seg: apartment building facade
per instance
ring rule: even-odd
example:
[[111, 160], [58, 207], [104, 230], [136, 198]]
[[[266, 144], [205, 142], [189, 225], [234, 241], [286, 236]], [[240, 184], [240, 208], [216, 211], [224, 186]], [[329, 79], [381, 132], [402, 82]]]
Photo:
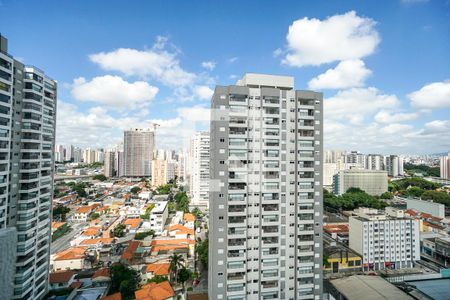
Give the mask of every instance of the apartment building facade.
[[146, 177], [151, 176], [151, 163], [153, 159], [154, 144], [155, 142], [154, 131], [149, 129], [140, 129], [137, 128], [124, 131], [124, 176], [135, 177]]
[[388, 191], [388, 179], [386, 171], [381, 171], [358, 169], [350, 169], [341, 171], [333, 177], [333, 192], [338, 195], [342, 195], [350, 188], [359, 188], [367, 193], [371, 195], [378, 196], [383, 193]]
[[192, 170], [191, 169], [189, 180], [189, 188], [191, 196], [191, 205], [199, 207], [203, 207], [207, 208], [209, 204], [209, 175], [210, 167], [209, 169], [210, 161], [210, 132], [197, 132], [191, 139], [190, 147], [190, 151], [189, 151]]
[[15, 261], [15, 275], [9, 279], [13, 281], [13, 292], [12, 299], [42, 299], [48, 290], [48, 279], [51, 227], [51, 205], [53, 189], [54, 152], [57, 88], [57, 83], [37, 68], [26, 66], [8, 54], [6, 38], [0, 36], [0, 231], [13, 226], [17, 232], [16, 256], [8, 258]]
[[247, 73], [235, 86], [216, 86], [212, 101], [210, 146], [210, 182], [209, 287], [209, 299], [322, 299], [322, 165], [323, 105], [321, 93], [294, 90], [294, 77]]
[[419, 220], [405, 217], [404, 212], [388, 207], [385, 212], [367, 208], [360, 208], [357, 216], [350, 217], [349, 222], [349, 247], [358, 253], [363, 256], [363, 270], [377, 270], [389, 268], [399, 269], [402, 268], [410, 268], [414, 266], [415, 261], [420, 260]]

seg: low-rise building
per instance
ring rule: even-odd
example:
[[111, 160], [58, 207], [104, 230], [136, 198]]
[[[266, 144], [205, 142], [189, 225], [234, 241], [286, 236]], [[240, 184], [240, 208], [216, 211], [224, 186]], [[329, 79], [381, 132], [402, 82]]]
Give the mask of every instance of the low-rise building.
[[128, 218], [130, 219], [126, 219], [123, 224], [125, 225], [128, 232], [131, 233], [136, 233], [140, 226], [142, 222], [143, 221], [139, 218]]
[[359, 208], [356, 212], [357, 216], [350, 217], [349, 222], [349, 247], [355, 251], [363, 257], [363, 264], [364, 270], [376, 270], [388, 268], [398, 268], [413, 267], [415, 262], [420, 259], [419, 221], [405, 216], [403, 210], [396, 210], [388, 207], [385, 211], [379, 211], [375, 209]]
[[72, 221], [75, 222], [87, 222], [89, 218], [90, 214], [94, 212], [95, 207], [91, 206], [79, 206], [76, 211], [72, 217]]
[[68, 270], [66, 271], [61, 271], [53, 272], [49, 274], [49, 290], [56, 290], [65, 289], [69, 288], [74, 281], [76, 274], [74, 271]]
[[150, 283], [143, 286], [139, 290], [135, 291], [135, 299], [138, 300], [174, 300], [176, 295], [172, 287], [168, 281], [165, 281], [160, 283]]
[[60, 252], [59, 252], [54, 255], [52, 259], [53, 271], [64, 270], [80, 270], [84, 269], [86, 265], [85, 263], [86, 255], [85, 253], [87, 248], [83, 247], [72, 247]]
[[160, 201], [155, 203], [155, 207], [151, 210], [149, 218], [150, 224], [150, 228], [155, 231], [156, 234], [159, 234], [164, 231], [164, 227], [168, 217], [168, 202], [166, 201]]
[[146, 281], [153, 278], [155, 276], [167, 276], [169, 275], [170, 263], [166, 262], [165, 263], [159, 262], [155, 263], [152, 263], [147, 265], [145, 269], [145, 274], [144, 272], [143, 279]]

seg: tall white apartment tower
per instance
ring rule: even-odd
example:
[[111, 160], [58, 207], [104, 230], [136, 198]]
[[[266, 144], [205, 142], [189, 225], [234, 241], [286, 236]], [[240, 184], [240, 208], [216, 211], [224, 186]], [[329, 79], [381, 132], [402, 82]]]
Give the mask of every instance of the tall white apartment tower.
[[448, 156], [441, 157], [440, 160], [440, 177], [443, 178], [450, 178], [450, 151], [448, 155]]
[[[2, 286], [7, 285], [12, 286], [12, 294], [3, 298], [3, 290], [0, 291], [1, 299], [42, 299], [48, 290], [48, 280], [51, 230], [50, 226], [51, 216], [51, 205], [53, 189], [54, 149], [57, 89], [57, 83], [35, 67], [26, 67], [7, 53], [7, 40], [0, 35], [0, 236], [5, 236], [5, 232], [9, 231], [8, 240], [12, 243], [1, 247], [14, 247], [15, 251], [10, 252], [9, 260], [14, 262], [14, 272], [6, 277], [2, 273], [11, 269], [6, 265], [0, 264], [0, 278], [10, 280], [11, 284], [2, 282]], [[16, 238], [11, 236], [11, 227], [15, 228]]]
[[154, 131], [149, 129], [138, 129], [137, 128], [124, 131], [124, 176], [136, 177], [149, 176], [151, 175], [151, 165], [153, 157], [154, 145], [155, 142], [154, 137]]
[[203, 207], [207, 208], [209, 204], [209, 194], [210, 150], [210, 132], [198, 132], [191, 138], [190, 151], [190, 159], [192, 163], [192, 169], [189, 181], [191, 198], [191, 205]]
[[212, 101], [211, 121], [210, 184], [209, 283], [209, 299], [322, 299], [322, 165], [323, 105], [321, 93], [294, 90], [294, 77], [259, 74], [246, 74], [235, 86], [216, 86]]

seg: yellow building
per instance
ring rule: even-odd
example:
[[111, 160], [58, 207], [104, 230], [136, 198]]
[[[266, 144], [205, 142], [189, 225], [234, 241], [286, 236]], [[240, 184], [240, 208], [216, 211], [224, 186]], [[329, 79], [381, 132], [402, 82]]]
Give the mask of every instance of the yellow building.
[[329, 246], [324, 249], [324, 260], [323, 271], [326, 273], [355, 273], [361, 271], [362, 267], [362, 260], [360, 256], [354, 252], [350, 250], [343, 247]]

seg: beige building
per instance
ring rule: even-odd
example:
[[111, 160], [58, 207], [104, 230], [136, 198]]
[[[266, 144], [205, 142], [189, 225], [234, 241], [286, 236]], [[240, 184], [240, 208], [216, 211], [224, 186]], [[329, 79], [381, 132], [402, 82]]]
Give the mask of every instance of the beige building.
[[383, 193], [388, 191], [388, 179], [386, 171], [369, 170], [359, 169], [351, 169], [349, 170], [344, 170], [335, 175], [333, 179], [333, 190], [335, 194], [340, 195], [344, 194], [349, 188], [358, 188], [362, 190], [371, 195], [380, 195]]
[[152, 186], [156, 187], [162, 185], [167, 184], [169, 180], [174, 179], [175, 177], [175, 164], [176, 163], [165, 160], [153, 160], [152, 163]]

